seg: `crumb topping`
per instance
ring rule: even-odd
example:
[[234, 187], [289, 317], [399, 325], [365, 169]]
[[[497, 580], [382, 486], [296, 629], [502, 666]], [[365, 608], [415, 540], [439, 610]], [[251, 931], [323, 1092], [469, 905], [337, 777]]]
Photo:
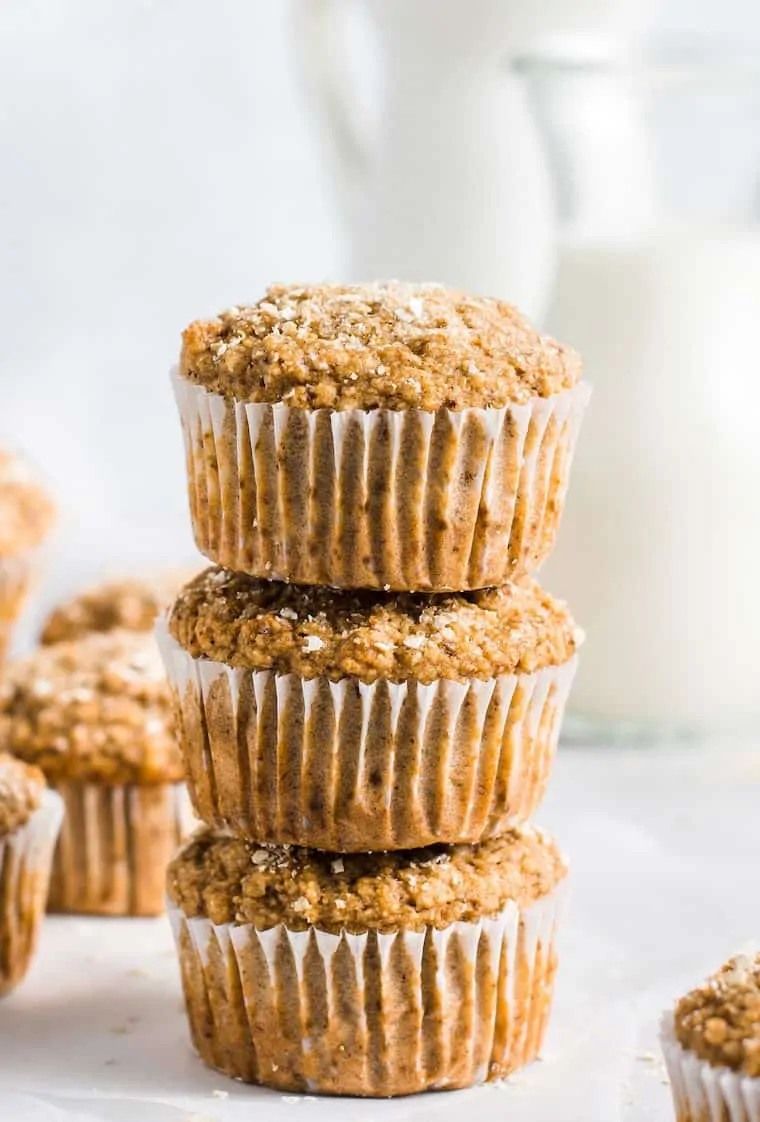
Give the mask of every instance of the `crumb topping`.
[[714, 1067], [724, 1066], [751, 1077], [760, 1077], [760, 953], [751, 956], [743, 955], [732, 959], [702, 985], [681, 999], [675, 1009], [675, 1032], [680, 1044]]
[[368, 684], [382, 678], [396, 682], [414, 679], [428, 684], [440, 678], [463, 680], [470, 678], [486, 680], [500, 674], [531, 673], [550, 665], [560, 665], [572, 657], [580, 635], [564, 605], [554, 600], [529, 577], [502, 587], [463, 593], [428, 594], [342, 591], [259, 580], [213, 567], [182, 589], [168, 619], [172, 636], [194, 657], [204, 657], [236, 667], [296, 674], [307, 679], [324, 676], [334, 680], [353, 676]]
[[88, 589], [60, 605], [49, 616], [42, 633], [42, 643], [46, 645], [78, 639], [92, 632], [107, 632], [122, 628], [130, 631], [147, 632], [153, 629], [157, 616], [170, 604], [178, 590], [191, 574], [177, 571], [157, 573], [150, 577], [125, 579], [108, 582]]
[[51, 528], [54, 516], [54, 508], [51, 500], [28, 467], [18, 456], [0, 448], [0, 557], [11, 556], [28, 549], [33, 549], [41, 543]]
[[184, 776], [179, 751], [173, 735], [170, 694], [153, 636], [118, 630], [42, 648], [31, 657], [10, 666], [0, 689], [0, 747], [31, 763], [37, 764], [51, 781], [64, 778], [98, 781], [111, 784], [174, 782]]
[[436, 285], [415, 285], [393, 282], [351, 286], [331, 285], [275, 285], [254, 305], [232, 307], [213, 320], [193, 322], [184, 333], [179, 373], [212, 392], [248, 402], [284, 402], [295, 408], [460, 410], [469, 407], [500, 407], [554, 394], [573, 386], [580, 378], [580, 359], [572, 350], [537, 332], [513, 306], [495, 299], [474, 297]]
[[6, 753], [0, 753], [0, 840], [15, 832], [26, 824], [34, 812], [40, 807], [46, 784], [43, 774], [38, 768], [30, 766]]
[[568, 872], [554, 841], [530, 827], [511, 831], [477, 845], [438, 846], [390, 853], [334, 854], [294, 847], [262, 846], [251, 840], [226, 836], [203, 828], [185, 847], [168, 868], [169, 897], [186, 915], [208, 917], [215, 923], [252, 924], [262, 931], [283, 922], [291, 930], [304, 930], [311, 926], [328, 931], [394, 931], [400, 928], [419, 931], [428, 926], [443, 928], [457, 921], [471, 922], [500, 913], [511, 899], [523, 907], [549, 893]]

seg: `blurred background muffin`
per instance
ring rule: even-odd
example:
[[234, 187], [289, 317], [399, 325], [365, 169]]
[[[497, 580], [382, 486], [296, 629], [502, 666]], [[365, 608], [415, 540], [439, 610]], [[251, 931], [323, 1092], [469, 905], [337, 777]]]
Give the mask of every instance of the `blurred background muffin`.
[[0, 668], [6, 656], [14, 625], [17, 621], [25, 604], [35, 572], [39, 548], [49, 534], [54, 518], [54, 508], [51, 498], [24, 461], [18, 455], [0, 447]]

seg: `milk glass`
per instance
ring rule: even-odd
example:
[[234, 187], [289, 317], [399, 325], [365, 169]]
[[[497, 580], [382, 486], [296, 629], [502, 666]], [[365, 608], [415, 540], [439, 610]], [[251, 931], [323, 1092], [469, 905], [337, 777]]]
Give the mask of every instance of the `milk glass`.
[[545, 329], [580, 350], [594, 393], [575, 461], [569, 499], [555, 552], [542, 571], [541, 581], [567, 601], [588, 634], [574, 693], [570, 736], [603, 740], [736, 730], [760, 726], [760, 148], [760, 65], [755, 58], [707, 59], [664, 60], [533, 58], [520, 61], [552, 164], [561, 229], [559, 264]]

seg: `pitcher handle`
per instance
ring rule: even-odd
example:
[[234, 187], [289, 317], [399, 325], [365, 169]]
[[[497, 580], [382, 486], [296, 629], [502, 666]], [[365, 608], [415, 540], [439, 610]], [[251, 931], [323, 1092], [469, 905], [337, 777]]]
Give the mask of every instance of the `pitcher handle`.
[[337, 183], [345, 208], [353, 210], [356, 204], [357, 188], [368, 163], [366, 144], [367, 123], [361, 121], [356, 98], [351, 96], [350, 73], [338, 24], [341, 11], [345, 9], [345, 0], [301, 0], [294, 7], [294, 37], [306, 89], [322, 119], [333, 159]]

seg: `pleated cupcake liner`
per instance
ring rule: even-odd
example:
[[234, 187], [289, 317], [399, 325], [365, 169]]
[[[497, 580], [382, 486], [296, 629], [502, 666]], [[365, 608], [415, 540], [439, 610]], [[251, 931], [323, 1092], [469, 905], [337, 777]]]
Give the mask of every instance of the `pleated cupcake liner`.
[[0, 996], [7, 994], [23, 980], [32, 962], [45, 912], [53, 855], [63, 816], [63, 803], [58, 795], [48, 790], [43, 795], [41, 805], [23, 826], [8, 836], [0, 839]]
[[189, 792], [198, 816], [209, 824], [268, 843], [293, 844], [346, 852], [420, 847], [437, 842], [479, 841], [529, 818], [541, 801], [552, 769], [564, 710], [576, 667], [576, 659], [529, 674], [503, 675], [490, 680], [391, 683], [383, 679], [370, 685], [350, 678], [334, 681], [234, 668], [189, 654], [175, 641], [161, 619], [156, 632], [175, 702], [177, 736], [184, 754]]
[[65, 802], [66, 812], [55, 858], [50, 891], [49, 910], [55, 912], [121, 916], [153, 916], [164, 912], [166, 868], [181, 842], [197, 824], [192, 813], [184, 783], [111, 786], [100, 783], [61, 779], [54, 786]]
[[461, 410], [298, 410], [283, 404], [240, 403], [195, 385], [174, 372], [173, 381], [184, 434], [190, 509], [198, 549], [218, 565], [259, 577], [328, 586], [423, 590], [466, 590], [501, 584], [519, 573], [535, 570], [552, 548], [564, 502], [576, 439], [590, 391], [585, 383], [548, 398], [533, 398], [525, 405]]
[[760, 1122], [760, 1078], [749, 1077], [725, 1067], [714, 1067], [681, 1045], [676, 1038], [673, 1013], [666, 1013], [661, 1022], [660, 1041], [670, 1081], [677, 1122]]
[[550, 894], [522, 909], [512, 901], [500, 915], [474, 923], [456, 922], [441, 930], [328, 934], [313, 928], [299, 933], [280, 925], [263, 932], [250, 925], [214, 924], [170, 908], [193, 1044], [205, 1064], [239, 1080], [268, 1085], [283, 1091], [385, 1097], [431, 1090], [451, 1090], [502, 1078], [533, 1060], [539, 1053], [550, 1011], [557, 960], [555, 936], [566, 890], [563, 882]]

